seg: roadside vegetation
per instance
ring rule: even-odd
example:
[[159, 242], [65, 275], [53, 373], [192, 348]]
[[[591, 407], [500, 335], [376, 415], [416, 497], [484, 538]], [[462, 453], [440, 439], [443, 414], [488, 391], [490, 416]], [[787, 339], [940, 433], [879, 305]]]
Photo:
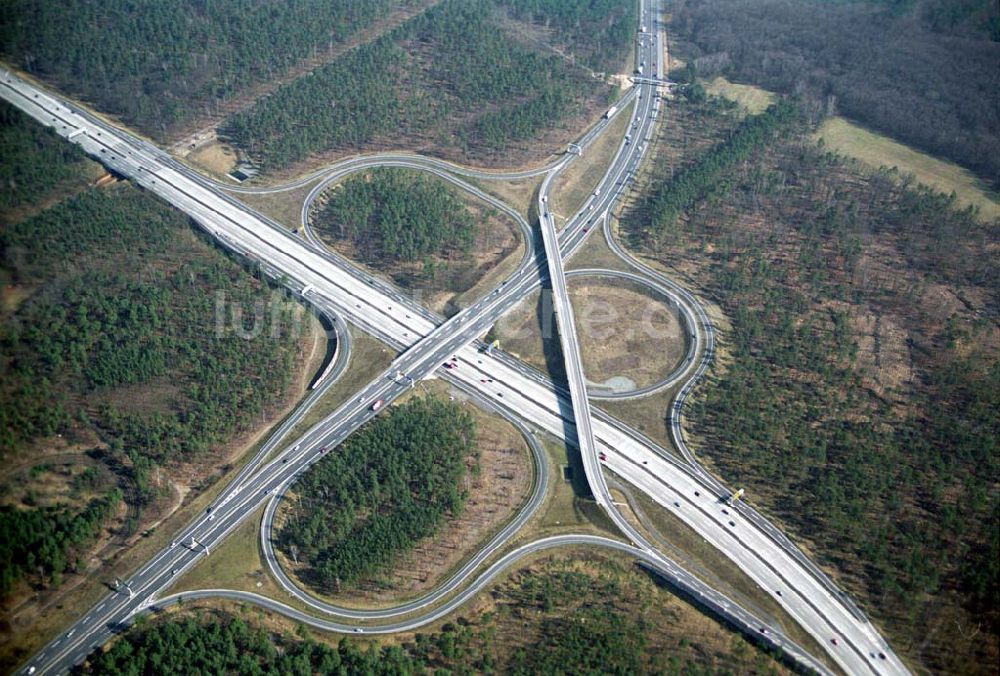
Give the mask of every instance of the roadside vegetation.
[[639, 570], [598, 554], [573, 558], [554, 556], [520, 567], [457, 618], [429, 630], [405, 636], [401, 642], [376, 642], [320, 634], [253, 611], [201, 610], [141, 622], [103, 652], [94, 652], [84, 666], [83, 673], [118, 674], [144, 672], [164, 663], [183, 673], [206, 671], [235, 673], [504, 674], [568, 673], [581, 674], [665, 674], [788, 673], [784, 667], [743, 639], [684, 603]]
[[722, 74], [737, 82], [747, 82], [787, 94], [808, 91], [820, 99], [829, 112], [838, 112], [884, 134], [967, 167], [996, 188], [1000, 187], [1000, 61], [1000, 8], [991, 0], [868, 0], [856, 2], [822, 2], [799, 0], [690, 0], [672, 3], [671, 33], [684, 45], [686, 64], [704, 78]]
[[[666, 108], [657, 187], [626, 210], [621, 226], [630, 245], [685, 277], [723, 309], [733, 328], [721, 336], [722, 367], [698, 391], [687, 412], [689, 428], [700, 442], [695, 449], [732, 485], [746, 486], [750, 499], [780, 520], [831, 568], [905, 655], [932, 670], [970, 672], [995, 662], [997, 640], [974, 638], [978, 633], [1000, 634], [1000, 595], [996, 572], [1000, 418], [1000, 267], [1000, 223], [980, 221], [973, 209], [959, 209], [955, 200], [886, 170], [875, 171], [826, 151], [812, 141], [817, 107], [808, 101], [780, 101], [761, 114], [741, 119], [731, 105], [694, 95]], [[742, 153], [733, 151], [748, 129], [768, 129]]]
[[36, 204], [61, 184], [79, 176], [86, 157], [78, 145], [63, 142], [54, 131], [36, 124], [15, 108], [5, 101], [0, 101], [0, 157], [4, 158], [0, 166], [0, 214], [5, 214], [16, 208]]
[[[147, 510], [158, 515], [173, 501], [172, 470], [191, 463], [222, 464], [214, 454], [285, 402], [301, 356], [297, 308], [194, 234], [186, 217], [124, 182], [97, 189], [79, 178], [88, 165], [72, 147], [17, 112], [4, 107], [1, 142], [18, 150], [11, 163], [17, 178], [7, 183], [9, 209], [1, 209], [0, 268], [4, 300], [0, 322], [0, 454], [7, 466], [0, 483], [3, 574], [0, 595], [58, 587], [66, 572], [82, 572], [89, 549], [110, 528], [120, 543], [137, 531]], [[21, 219], [16, 205], [26, 200], [50, 205]], [[60, 472], [46, 471], [54, 455]], [[268, 312], [255, 312], [269, 299]], [[196, 481], [211, 482], [208, 472]], [[236, 320], [245, 331], [232, 330]]]
[[286, 3], [262, 3], [251, 0], [216, 2], [185, 0], [170, 2], [115, 0], [96, 4], [82, 0], [70, 0], [56, 4], [26, 0], [11, 0], [0, 15], [0, 53], [18, 67], [84, 99], [158, 138], [174, 127], [236, 95], [252, 85], [277, 77], [300, 61], [336, 47], [399, 4], [402, 0], [302, 0]]
[[[432, 149], [468, 161], [502, 162], [515, 152], [530, 152], [545, 132], [592, 107], [602, 106], [611, 94], [610, 88], [580, 68], [515, 38], [498, 22], [496, 4], [490, 0], [448, 0], [409, 21], [374, 42], [362, 46], [282, 88], [247, 111], [233, 115], [223, 127], [234, 142], [269, 171], [276, 171], [319, 153], [376, 149], [385, 145]], [[628, 44], [613, 42], [620, 51]]]
[[447, 516], [461, 512], [468, 496], [462, 486], [467, 471], [478, 471], [475, 425], [470, 415], [459, 407], [434, 397], [414, 398], [380, 416], [350, 437], [337, 452], [326, 456], [296, 482], [291, 506], [276, 537], [281, 550], [300, 567], [297, 572], [308, 582], [330, 592], [349, 587], [391, 565], [398, 554], [413, 547], [418, 540], [436, 532]]

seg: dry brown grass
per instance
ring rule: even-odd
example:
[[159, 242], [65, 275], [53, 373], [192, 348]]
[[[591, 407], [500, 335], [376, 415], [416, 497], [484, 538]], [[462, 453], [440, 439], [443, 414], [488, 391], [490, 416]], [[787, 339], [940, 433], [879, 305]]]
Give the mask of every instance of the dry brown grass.
[[[372, 579], [361, 581], [352, 589], [346, 589], [327, 597], [337, 604], [364, 607], [392, 605], [427, 592], [439, 585], [448, 575], [482, 547], [492, 534], [510, 520], [526, 499], [531, 489], [533, 470], [526, 442], [515, 427], [498, 416], [487, 413], [467, 400], [461, 392], [438, 380], [421, 383], [420, 389], [400, 399], [400, 404], [409, 396], [421, 396], [425, 391], [441, 397], [454, 397], [461, 407], [473, 416], [478, 432], [479, 474], [468, 471], [463, 488], [470, 495], [461, 514], [449, 518], [436, 535], [421, 539], [412, 550], [400, 555], [392, 568]], [[278, 551], [282, 566], [293, 578], [305, 563], [296, 564]], [[290, 499], [280, 508], [276, 522], [277, 530], [288, 514], [295, 496], [290, 494]], [[300, 581], [304, 589], [309, 586]]]
[[273, 193], [243, 193], [235, 195], [237, 199], [275, 220], [277, 222], [292, 231], [298, 231], [301, 226], [301, 210], [307, 196], [314, 184], [310, 184], [291, 190]]
[[249, 591], [281, 599], [284, 595], [277, 584], [266, 571], [261, 554], [260, 541], [260, 525], [264, 509], [263, 505], [242, 523], [222, 544], [211, 551], [210, 555], [201, 557], [195, 567], [182, 575], [166, 593], [170, 594], [200, 589], [219, 588]]
[[757, 114], [764, 111], [774, 100], [774, 94], [756, 86], [743, 84], [732, 83], [723, 77], [719, 76], [706, 85], [705, 89], [710, 94], [727, 98], [739, 104], [752, 114]]
[[589, 382], [600, 382], [616, 376], [628, 377], [639, 387], [652, 385], [674, 370], [683, 358], [686, 350], [685, 332], [677, 313], [635, 286], [617, 282], [585, 278], [573, 280], [569, 285], [580, 338], [583, 363]]
[[186, 161], [198, 169], [204, 170], [218, 178], [225, 178], [236, 166], [238, 159], [237, 151], [230, 145], [215, 140], [197, 148], [186, 156]]
[[890, 138], [873, 132], [839, 117], [827, 119], [813, 137], [822, 141], [830, 149], [858, 160], [872, 168], [884, 166], [897, 168], [900, 172], [912, 174], [918, 181], [946, 194], [955, 193], [961, 206], [971, 205], [978, 208], [982, 220], [989, 221], [1000, 218], [1000, 200], [997, 195], [984, 187], [983, 183], [967, 170], [955, 164], [915, 150]]
[[612, 251], [605, 240], [602, 232], [603, 224], [598, 218], [589, 227], [594, 231], [583, 246], [575, 253], [565, 266], [567, 271], [586, 268], [611, 269], [611, 270], [632, 271], [632, 268]]
[[526, 218], [532, 213], [535, 205], [535, 198], [543, 177], [539, 176], [530, 178], [511, 180], [495, 180], [469, 179], [469, 181], [484, 191], [494, 195], [513, 207]]
[[[665, 303], [648, 295], [643, 288], [629, 283], [593, 278], [570, 278], [569, 291], [575, 314], [585, 372], [590, 383], [602, 383], [615, 376], [631, 379], [638, 387], [648, 386], [662, 379], [676, 368], [686, 350], [686, 338], [679, 318]], [[542, 335], [556, 336], [554, 321], [545, 321], [543, 326], [539, 325], [538, 292], [527, 297], [498, 322], [495, 329], [503, 348], [541, 370], [548, 369], [542, 341]]]

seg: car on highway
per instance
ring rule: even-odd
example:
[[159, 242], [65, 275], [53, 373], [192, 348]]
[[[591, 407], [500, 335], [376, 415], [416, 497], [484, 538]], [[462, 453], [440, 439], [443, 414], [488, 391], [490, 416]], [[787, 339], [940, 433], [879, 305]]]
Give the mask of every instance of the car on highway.
[[839, 643], [838, 637], [835, 636], [831, 638], [831, 643], [836, 646], [840, 644]]
[[382, 407], [384, 403], [384, 399], [377, 399], [371, 406], [371, 410], [373, 411], [377, 411]]
[[607, 457], [605, 453], [604, 452], [600, 452], [599, 455], [599, 459], [602, 461], [606, 461], [607, 459]]

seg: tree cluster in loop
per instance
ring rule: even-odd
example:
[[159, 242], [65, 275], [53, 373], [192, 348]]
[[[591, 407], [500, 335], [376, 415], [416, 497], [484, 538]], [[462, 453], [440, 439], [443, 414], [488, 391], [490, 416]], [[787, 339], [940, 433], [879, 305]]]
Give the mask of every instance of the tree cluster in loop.
[[456, 405], [431, 397], [413, 399], [380, 415], [312, 467], [294, 486], [293, 505], [277, 537], [278, 544], [291, 558], [306, 564], [305, 578], [328, 589], [351, 584], [383, 571], [420, 539], [435, 533], [447, 517], [461, 512], [467, 497], [462, 485], [470, 458], [478, 458], [473, 417]]

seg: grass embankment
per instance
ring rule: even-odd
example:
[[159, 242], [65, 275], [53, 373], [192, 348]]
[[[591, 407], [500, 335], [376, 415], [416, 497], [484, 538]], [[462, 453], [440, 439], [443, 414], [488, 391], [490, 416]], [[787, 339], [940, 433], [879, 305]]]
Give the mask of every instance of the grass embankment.
[[[586, 203], [598, 184], [604, 176], [611, 161], [629, 129], [629, 123], [634, 105], [633, 103], [619, 111], [611, 125], [562, 172], [553, 184], [551, 189], [552, 203], [548, 206], [555, 219], [557, 230], [561, 229], [570, 217], [585, 207]], [[591, 213], [591, 218], [599, 215]]]

